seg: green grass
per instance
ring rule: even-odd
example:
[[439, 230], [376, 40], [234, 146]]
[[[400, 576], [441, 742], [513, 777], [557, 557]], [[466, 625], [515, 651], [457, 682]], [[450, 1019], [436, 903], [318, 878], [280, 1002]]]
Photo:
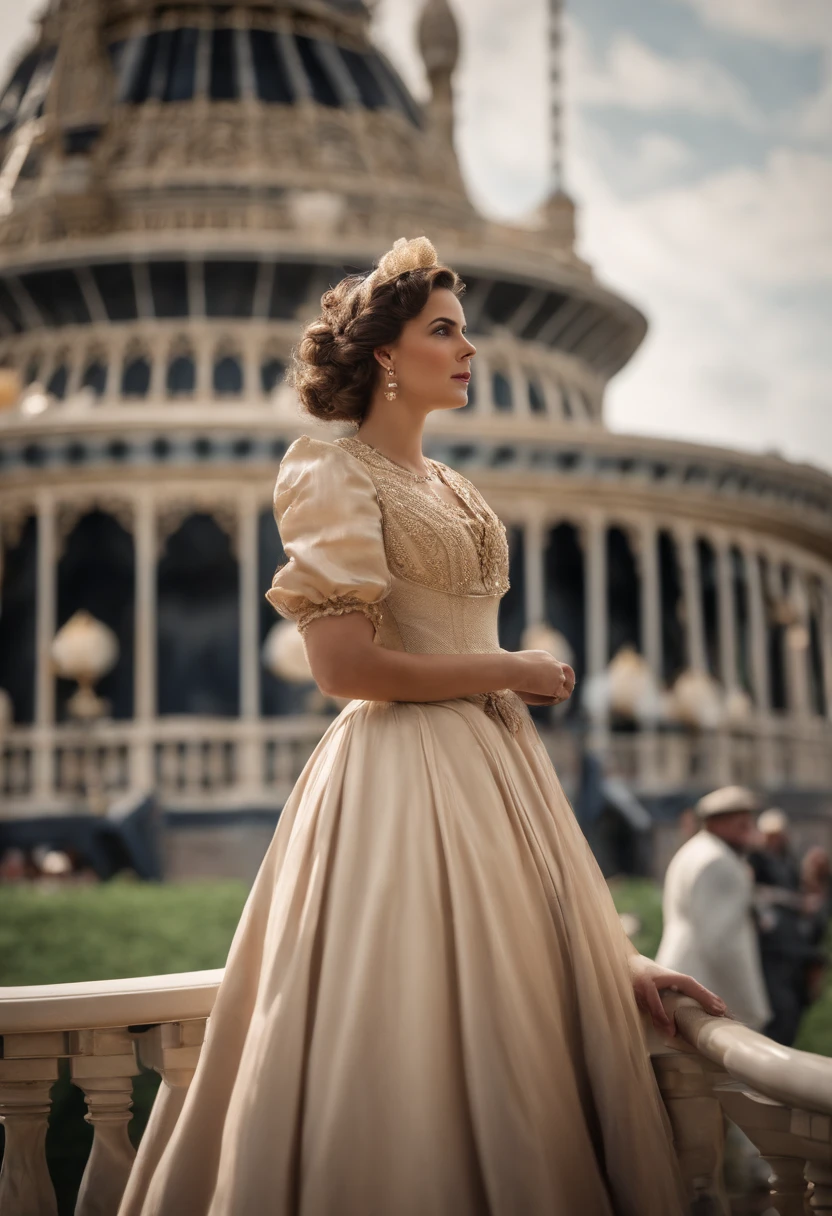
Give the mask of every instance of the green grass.
[[[70, 982], [209, 969], [222, 966], [247, 894], [244, 884], [233, 882], [156, 885], [117, 880], [103, 886], [63, 888], [0, 887], [0, 985]], [[54, 1090], [47, 1153], [59, 1203], [59, 1216], [71, 1216], [91, 1139], [91, 1130], [83, 1120], [84, 1105], [82, 1093], [64, 1077]], [[638, 916], [641, 927], [634, 941], [643, 954], [654, 954], [661, 936], [661, 893], [656, 884], [646, 880], [613, 880], [612, 889], [618, 910]], [[832, 982], [828, 982], [823, 997], [806, 1016], [798, 1044], [802, 1049], [832, 1056]], [[154, 1098], [159, 1079], [149, 1073], [135, 1078], [132, 1138], [138, 1143]]]
[[0, 887], [0, 985], [52, 983], [118, 978], [222, 967], [247, 894], [243, 883], [221, 882], [168, 885], [119, 881], [87, 887]]

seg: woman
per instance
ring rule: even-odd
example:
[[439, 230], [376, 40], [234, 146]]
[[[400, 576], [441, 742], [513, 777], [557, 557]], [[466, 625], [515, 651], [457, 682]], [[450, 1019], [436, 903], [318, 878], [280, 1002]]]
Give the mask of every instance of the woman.
[[197, 1073], [178, 1121], [174, 1091], [159, 1097], [122, 1210], [123, 1216], [480, 1216], [674, 1216], [683, 1212], [672, 1148], [643, 1039], [637, 1004], [668, 1032], [658, 990], [674, 984], [720, 1014], [724, 1005], [697, 983], [635, 956], [524, 704], [554, 704], [572, 695], [575, 673], [543, 651], [504, 653], [497, 641], [497, 607], [508, 586], [505, 530], [470, 482], [421, 453], [422, 429], [429, 412], [465, 407], [474, 348], [466, 337], [460, 281], [423, 239], [399, 242], [367, 279], [349, 278], [324, 296], [322, 317], [307, 329], [296, 354], [294, 379], [302, 404], [316, 418], [358, 423], [354, 436], [329, 443], [301, 437], [281, 462], [274, 507], [288, 561], [277, 573], [267, 598], [304, 633], [311, 671], [324, 693], [352, 700], [328, 730], [288, 799], [235, 938]]

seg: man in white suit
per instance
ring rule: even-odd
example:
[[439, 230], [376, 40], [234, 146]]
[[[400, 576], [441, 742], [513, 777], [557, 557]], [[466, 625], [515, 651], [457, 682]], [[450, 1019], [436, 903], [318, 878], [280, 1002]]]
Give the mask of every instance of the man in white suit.
[[762, 972], [756, 927], [753, 918], [753, 875], [743, 855], [751, 843], [754, 815], [759, 808], [752, 791], [734, 786], [721, 788], [701, 799], [695, 808], [701, 829], [677, 851], [666, 874], [663, 899], [664, 931], [656, 960], [662, 966], [684, 972], [721, 996], [735, 1018], [758, 1030], [772, 1017]]

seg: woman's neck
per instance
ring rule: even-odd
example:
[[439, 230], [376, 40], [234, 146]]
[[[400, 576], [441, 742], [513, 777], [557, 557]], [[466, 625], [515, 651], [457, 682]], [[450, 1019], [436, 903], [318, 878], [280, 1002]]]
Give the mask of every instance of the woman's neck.
[[375, 403], [356, 433], [356, 438], [376, 449], [392, 460], [417, 474], [424, 474], [428, 468], [422, 449], [424, 418], [413, 416], [396, 402], [390, 403], [385, 400], [379, 405]]

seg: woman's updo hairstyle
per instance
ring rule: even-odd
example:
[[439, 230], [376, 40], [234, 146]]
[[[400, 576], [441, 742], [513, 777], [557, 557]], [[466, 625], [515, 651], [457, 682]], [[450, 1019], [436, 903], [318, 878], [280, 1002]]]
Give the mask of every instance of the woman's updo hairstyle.
[[401, 238], [381, 259], [372, 274], [348, 276], [321, 297], [322, 315], [307, 327], [298, 346], [293, 352], [293, 365], [290, 377], [305, 411], [321, 420], [361, 423], [368, 411], [376, 381], [384, 373], [373, 353], [378, 348], [396, 342], [405, 324], [420, 314], [434, 289], [445, 288], [460, 296], [465, 286], [454, 271], [440, 264], [434, 246], [424, 236], [411, 240]]

